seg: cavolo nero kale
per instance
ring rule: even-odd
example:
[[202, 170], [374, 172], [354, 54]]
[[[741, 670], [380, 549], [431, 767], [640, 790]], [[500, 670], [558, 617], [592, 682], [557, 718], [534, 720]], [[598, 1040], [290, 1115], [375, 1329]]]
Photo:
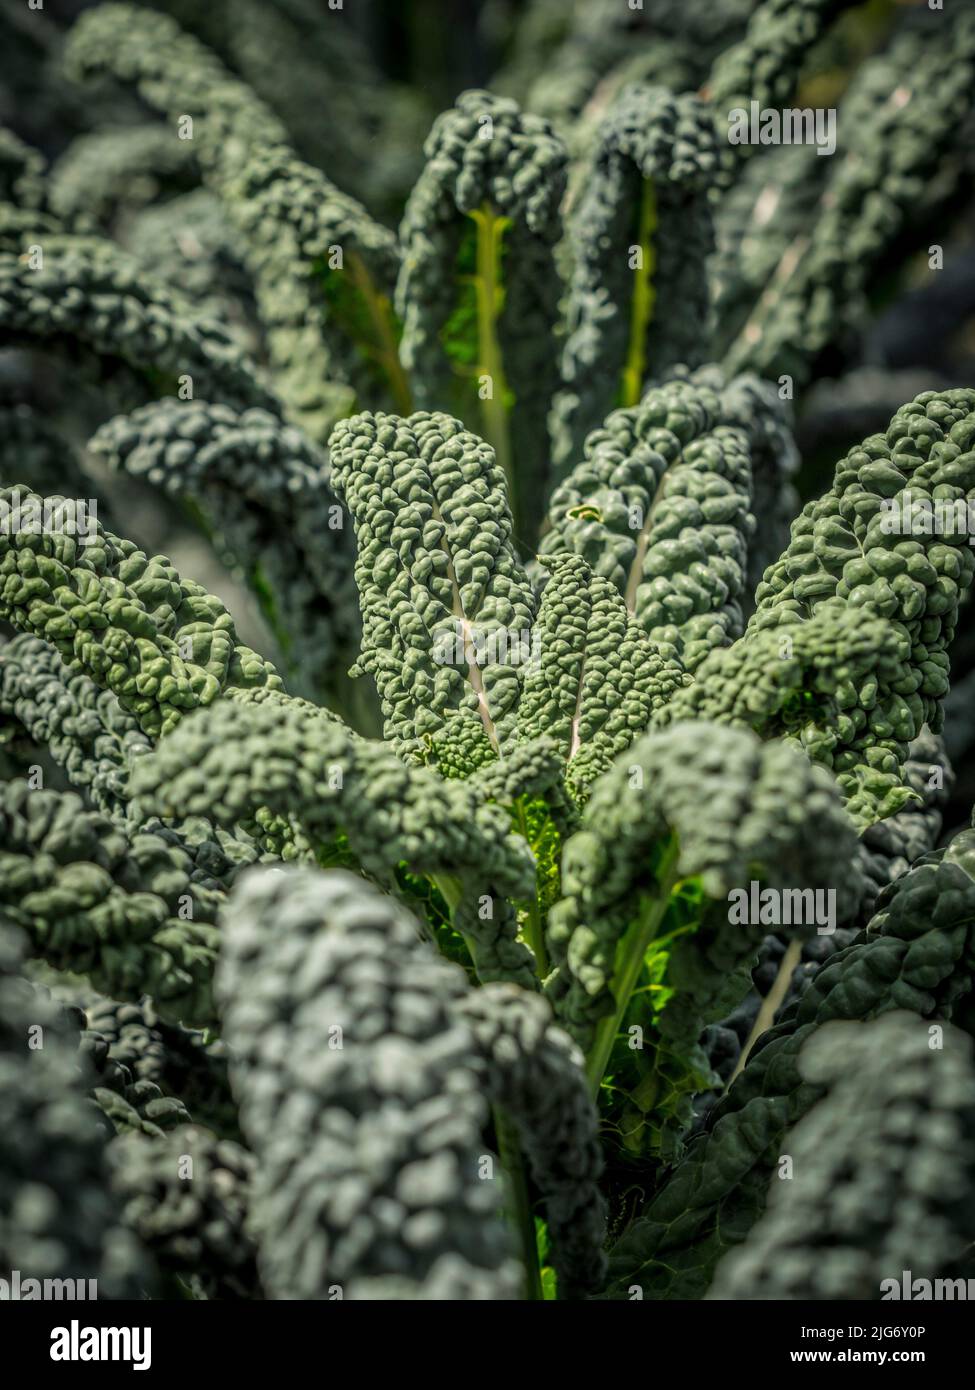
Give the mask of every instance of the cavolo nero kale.
[[[343, 72], [369, 73], [353, 38], [310, 10], [203, 16], [163, 3], [87, 7], [59, 45], [56, 160], [0, 130], [0, 1133], [0, 1270], [97, 1281], [103, 1296], [211, 1299], [872, 1299], [904, 1267], [932, 1280], [959, 1268], [971, 1243], [975, 1166], [975, 829], [939, 838], [953, 774], [942, 733], [955, 640], [970, 620], [975, 561], [965, 529], [892, 525], [892, 518], [975, 506], [975, 389], [939, 380], [847, 443], [829, 478], [810, 484], [795, 409], [869, 320], [899, 265], [968, 192], [964, 145], [974, 109], [972, 17], [869, 14], [831, 0], [690, 6], [683, 27], [659, 4], [624, 29], [603, 4], [516, 29], [497, 76], [437, 113], [420, 155], [387, 124], [368, 178], [346, 152], [339, 188], [299, 96], [320, 53], [336, 78], [328, 110], [343, 110]], [[729, 108], [798, 100], [827, 72], [840, 114], [836, 159], [728, 144]], [[141, 531], [129, 501], [146, 497], [209, 546], [264, 622], [257, 634]], [[384, 99], [408, 131], [424, 116], [391, 84]], [[403, 215], [397, 232], [373, 211], [383, 182]], [[294, 19], [311, 26], [300, 63]], [[731, 900], [763, 905], [741, 922]]]

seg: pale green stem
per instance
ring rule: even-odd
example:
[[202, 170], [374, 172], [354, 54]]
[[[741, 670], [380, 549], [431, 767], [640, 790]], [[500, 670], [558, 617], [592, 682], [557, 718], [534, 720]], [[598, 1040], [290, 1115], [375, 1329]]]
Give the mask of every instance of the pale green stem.
[[[507, 1199], [509, 1219], [515, 1231], [525, 1271], [526, 1287], [526, 1299], [543, 1300], [543, 1295], [537, 1253], [537, 1244], [523, 1157], [515, 1126], [502, 1108], [495, 1106], [493, 1110], [501, 1162], [507, 1178]], [[462, 892], [459, 882], [450, 875], [436, 874], [431, 876], [450, 908], [452, 914], [461, 900]], [[476, 968], [476, 956], [473, 941], [465, 935], [466, 941]]]
[[525, 1298], [532, 1301], [540, 1301], [544, 1298], [538, 1261], [536, 1233], [529, 1195], [527, 1176], [516, 1128], [502, 1107], [495, 1106], [493, 1110], [500, 1157], [507, 1180], [507, 1203], [509, 1219], [515, 1231], [525, 1273]]
[[439, 890], [452, 915], [462, 900], [463, 890], [459, 880], [450, 875], [442, 873], [433, 873], [430, 877]]
[[478, 953], [476, 939], [470, 934], [462, 931], [456, 924], [456, 911], [463, 898], [463, 888], [458, 879], [449, 874], [435, 873], [428, 876], [438, 889], [446, 902], [454, 926], [464, 941], [474, 968], [478, 975]]
[[498, 461], [505, 473], [509, 498], [514, 512], [517, 489], [510, 441], [508, 413], [506, 403], [509, 392], [497, 330], [504, 299], [504, 292], [501, 280], [501, 255], [503, 235], [511, 220], [497, 215], [489, 202], [469, 214], [477, 226], [475, 291], [477, 302], [479, 377], [487, 376], [489, 395], [481, 400], [483, 435], [494, 449]]
[[350, 252], [348, 257], [353, 279], [366, 304], [374, 326], [379, 347], [376, 357], [386, 375], [397, 410], [403, 415], [411, 415], [413, 408], [412, 397], [408, 379], [399, 357], [398, 348], [390, 314], [390, 302], [388, 297], [379, 293], [363, 260], [356, 252]]
[[771, 989], [764, 1000], [749, 1036], [726, 1086], [726, 1091], [744, 1068], [756, 1042], [774, 1023], [776, 1014], [787, 994], [793, 972], [800, 962], [803, 942], [798, 938], [794, 938], [786, 949]]
[[643, 967], [647, 950], [658, 932], [668, 908], [672, 891], [678, 880], [679, 845], [673, 836], [662, 859], [656, 891], [644, 898], [639, 915], [618, 945], [611, 990], [615, 1003], [614, 1011], [597, 1025], [595, 1038], [587, 1058], [586, 1072], [593, 1095], [597, 1096], [612, 1050]]
[[[525, 931], [528, 944], [535, 958], [537, 976], [542, 981], [548, 973], [548, 961], [544, 938], [544, 926], [542, 914], [538, 899], [536, 878], [536, 892], [529, 907]], [[530, 845], [529, 834], [522, 799], [518, 798], [515, 805], [519, 831], [526, 842]]]
[[640, 265], [635, 268], [631, 303], [629, 340], [620, 393], [620, 405], [626, 407], [639, 404], [647, 371], [647, 334], [654, 310], [656, 294], [653, 276], [656, 268], [656, 261], [653, 238], [658, 225], [655, 189], [652, 179], [644, 179], [640, 206], [637, 244], [642, 252]]

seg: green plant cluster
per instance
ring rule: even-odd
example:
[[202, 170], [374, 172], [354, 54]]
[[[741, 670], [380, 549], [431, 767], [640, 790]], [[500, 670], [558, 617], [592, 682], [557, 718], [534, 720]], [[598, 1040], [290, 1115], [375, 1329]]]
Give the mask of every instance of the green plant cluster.
[[[357, 39], [303, 0], [194, 7], [174, 4], [86, 6], [58, 49], [58, 83], [108, 117], [84, 125], [51, 163], [15, 133], [0, 131], [0, 1130], [0, 1268], [97, 1281], [102, 1296], [213, 1299], [877, 1298], [887, 1275], [950, 1276], [971, 1246], [975, 1187], [975, 829], [941, 837], [954, 774], [943, 737], [952, 657], [967, 622], [975, 564], [965, 531], [892, 529], [894, 508], [975, 505], [975, 387], [942, 380], [898, 398], [881, 422], [834, 452], [832, 473], [803, 505], [794, 405], [875, 312], [871, 294], [970, 190], [964, 143], [975, 113], [975, 23], [968, 12], [922, 16], [828, 0], [692, 3], [682, 21], [656, 0], [623, 25], [620, 6], [536, 2], [520, 19], [490, 88], [472, 86], [436, 117], [420, 156], [388, 141], [385, 182], [321, 140], [311, 101], [343, 120], [370, 72]], [[127, 500], [144, 489], [196, 530], [253, 597], [276, 647], [273, 658], [244, 639], [227, 602], [127, 533]], [[729, 144], [727, 116], [735, 105], [781, 106], [815, 93], [839, 106], [837, 156]], [[765, 915], [782, 901], [829, 914]], [[384, 104], [371, 97], [361, 119], [380, 129]], [[763, 903], [761, 914], [735, 919], [736, 898]]]

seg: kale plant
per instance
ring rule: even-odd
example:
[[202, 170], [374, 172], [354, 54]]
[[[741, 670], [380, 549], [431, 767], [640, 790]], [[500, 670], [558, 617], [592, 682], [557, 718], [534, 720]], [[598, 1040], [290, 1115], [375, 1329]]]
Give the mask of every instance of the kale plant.
[[[275, 6], [95, 5], [51, 36], [41, 63], [23, 22], [17, 41], [49, 103], [32, 128], [0, 132], [0, 1274], [96, 1280], [104, 1296], [212, 1299], [879, 1298], [885, 1278], [952, 1276], [975, 1240], [975, 829], [941, 835], [954, 773], [944, 739], [950, 663], [963, 646], [975, 563], [967, 529], [930, 522], [975, 505], [975, 387], [937, 373], [900, 396], [885, 378], [819, 477], [799, 442], [818, 385], [861, 368], [864, 342], [931, 243], [974, 194], [975, 16], [810, 0], [664, 5], [531, 6], [509, 33], [488, 86], [464, 89], [434, 120], [420, 158], [401, 138], [423, 116], [401, 85], [356, 115], [353, 96], [373, 83], [368, 44], [338, 13], [286, 0]], [[246, 641], [228, 603], [136, 535], [145, 497], [185, 535], [194, 527], [262, 618]], [[730, 111], [836, 106], [836, 153], [730, 142]], [[310, 116], [321, 63], [329, 110], [356, 138], [337, 158]]]

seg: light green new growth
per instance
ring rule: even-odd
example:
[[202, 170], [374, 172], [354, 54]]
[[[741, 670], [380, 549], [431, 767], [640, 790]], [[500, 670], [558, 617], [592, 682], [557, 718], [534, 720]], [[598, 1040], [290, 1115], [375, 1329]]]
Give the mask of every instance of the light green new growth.
[[[650, 997], [635, 1020], [693, 1046], [730, 966], [748, 958], [765, 933], [757, 924], [729, 926], [727, 894], [757, 878], [778, 886], [831, 887], [837, 891], [840, 916], [854, 908], [861, 886], [854, 856], [855, 833], [828, 775], [791, 749], [773, 741], [762, 744], [752, 734], [700, 723], [683, 723], [639, 741], [596, 784], [583, 814], [581, 829], [567, 842], [563, 858], [562, 899], [549, 913], [548, 944], [559, 971], [548, 987], [559, 1017], [587, 1051], [588, 1074], [594, 1091], [599, 1087], [639, 980], [647, 968], [658, 1001]], [[719, 904], [723, 898], [724, 925], [719, 911], [708, 920], [707, 899]], [[672, 1014], [666, 1005], [676, 992]]]

